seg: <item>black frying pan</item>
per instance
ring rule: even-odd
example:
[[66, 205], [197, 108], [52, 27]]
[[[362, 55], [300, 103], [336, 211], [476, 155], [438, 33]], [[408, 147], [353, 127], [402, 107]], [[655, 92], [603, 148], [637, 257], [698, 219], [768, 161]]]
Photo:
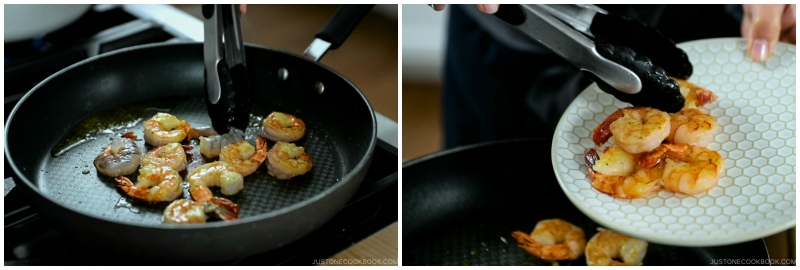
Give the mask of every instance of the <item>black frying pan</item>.
[[[407, 162], [403, 166], [403, 265], [550, 265], [517, 247], [511, 233], [518, 230], [530, 233], [538, 221], [551, 218], [561, 218], [582, 228], [586, 234], [587, 240], [597, 232], [598, 225], [573, 206], [559, 187], [550, 162], [551, 140], [521, 140], [491, 143], [463, 147], [434, 154]], [[643, 265], [706, 265], [721, 264], [714, 259], [768, 259], [768, 252], [762, 239], [734, 245], [700, 248], [667, 246], [650, 243]], [[560, 265], [587, 265], [583, 255], [578, 260], [561, 262]]]
[[[306, 135], [299, 142], [314, 159], [314, 168], [307, 174], [284, 182], [268, 175], [263, 164], [256, 173], [245, 178], [245, 189], [238, 194], [226, 197], [241, 205], [240, 220], [232, 222], [211, 222], [204, 224], [176, 225], [161, 224], [161, 214], [168, 203], [149, 204], [130, 200], [131, 206], [124, 207], [126, 196], [115, 185], [113, 179], [97, 173], [91, 162], [113, 135], [101, 133], [58, 156], [52, 154], [54, 147], [87, 116], [128, 111], [142, 103], [151, 108], [135, 112], [145, 119], [164, 109], [198, 127], [211, 125], [205, 105], [203, 43], [148, 45], [111, 52], [76, 64], [53, 75], [38, 85], [17, 104], [6, 122], [6, 156], [17, 177], [14, 182], [41, 214], [60, 225], [65, 233], [92, 244], [121, 250], [120, 263], [136, 258], [188, 261], [220, 261], [259, 253], [285, 245], [315, 230], [337, 213], [358, 188], [369, 167], [376, 142], [376, 120], [372, 107], [355, 85], [330, 68], [297, 55], [265, 47], [247, 45], [246, 54], [255, 108], [254, 119], [272, 111], [282, 111], [293, 114], [304, 120], [307, 126]], [[116, 133], [134, 131], [141, 138], [143, 129], [140, 121], [131, 127], [116, 129]], [[251, 144], [260, 128], [256, 125], [246, 130]], [[152, 147], [139, 140], [138, 145], [146, 151]], [[324, 92], [317, 91], [320, 83], [324, 85]]]

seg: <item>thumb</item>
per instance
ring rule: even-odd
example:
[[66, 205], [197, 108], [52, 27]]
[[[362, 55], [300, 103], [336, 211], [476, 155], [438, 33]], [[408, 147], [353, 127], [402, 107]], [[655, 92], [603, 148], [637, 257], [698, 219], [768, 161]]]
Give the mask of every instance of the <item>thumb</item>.
[[742, 26], [742, 34], [748, 41], [748, 52], [751, 58], [759, 62], [765, 62], [771, 54], [780, 36], [781, 30], [780, 20], [781, 20], [785, 6], [783, 5], [745, 5], [745, 14]]

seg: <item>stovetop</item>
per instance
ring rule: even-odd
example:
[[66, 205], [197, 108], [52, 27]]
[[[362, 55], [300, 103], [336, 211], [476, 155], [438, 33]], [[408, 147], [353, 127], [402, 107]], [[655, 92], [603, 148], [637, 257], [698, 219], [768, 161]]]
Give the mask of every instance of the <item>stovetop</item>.
[[[145, 15], [139, 7], [133, 15], [121, 6], [96, 6], [75, 22], [57, 31], [40, 38], [5, 44], [4, 56], [5, 64], [4, 119], [8, 119], [10, 112], [22, 96], [42, 80], [61, 69], [92, 56], [121, 48], [158, 42], [172, 42], [197, 41], [196, 34], [178, 30], [177, 26], [164, 24]], [[387, 142], [380, 134], [372, 163], [358, 191], [340, 212], [323, 226], [301, 239], [275, 250], [234, 260], [209, 263], [203, 265], [312, 265], [332, 256], [397, 221], [398, 214], [397, 205], [398, 156], [396, 142]], [[4, 204], [5, 265], [127, 265], [131, 264], [148, 265], [147, 261], [126, 261], [124, 255], [102, 250], [77, 242], [60, 232], [57, 224], [51, 223], [29, 206], [18, 190], [14, 190], [13, 173], [4, 155], [5, 198]], [[385, 119], [379, 122], [379, 134], [391, 133], [392, 129], [387, 132]]]

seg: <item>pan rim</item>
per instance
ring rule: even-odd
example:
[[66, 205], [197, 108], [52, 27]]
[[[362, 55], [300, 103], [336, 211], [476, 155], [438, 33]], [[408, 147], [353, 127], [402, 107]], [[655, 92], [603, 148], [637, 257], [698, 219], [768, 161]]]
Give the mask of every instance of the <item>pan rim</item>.
[[9, 143], [8, 139], [9, 127], [13, 122], [17, 112], [27, 99], [40, 89], [44, 85], [55, 78], [69, 71], [102, 58], [111, 57], [132, 51], [142, 50], [159, 47], [180, 46], [202, 46], [203, 42], [161, 42], [128, 47], [94, 56], [80, 61], [60, 70], [38, 83], [19, 100], [10, 113], [4, 127], [4, 152], [8, 160], [9, 165], [14, 173], [15, 182], [21, 181], [31, 190], [48, 201], [62, 208], [83, 216], [106, 222], [127, 226], [159, 230], [165, 229], [197, 230], [222, 228], [234, 226], [240, 226], [253, 222], [267, 220], [301, 209], [315, 203], [330, 194], [335, 192], [354, 179], [354, 176], [364, 169], [370, 161], [377, 143], [377, 122], [374, 108], [361, 90], [351, 81], [338, 72], [319, 62], [315, 62], [288, 51], [251, 43], [245, 43], [245, 46], [284, 54], [319, 66], [338, 77], [351, 86], [365, 103], [372, 119], [372, 126], [370, 139], [366, 152], [352, 170], [345, 174], [342, 179], [327, 189], [309, 198], [291, 205], [273, 211], [239, 219], [233, 222], [213, 222], [198, 224], [142, 224], [112, 219], [76, 209], [58, 202], [49, 195], [44, 193], [29, 179], [21, 173], [8, 147]]
[[404, 168], [433, 159], [440, 157], [449, 155], [455, 153], [466, 151], [471, 149], [484, 147], [489, 145], [493, 145], [526, 141], [540, 141], [547, 142], [552, 141], [552, 138], [536, 138], [533, 137], [529, 138], [522, 138], [508, 139], [485, 142], [478, 143], [460, 146], [432, 153], [419, 157], [403, 162], [402, 168]]

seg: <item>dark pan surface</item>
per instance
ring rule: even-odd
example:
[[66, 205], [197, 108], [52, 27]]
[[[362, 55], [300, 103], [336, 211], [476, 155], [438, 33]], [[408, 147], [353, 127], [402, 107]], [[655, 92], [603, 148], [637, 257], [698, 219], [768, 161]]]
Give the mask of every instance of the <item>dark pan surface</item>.
[[[116, 207], [123, 196], [111, 178], [98, 174], [92, 163], [94, 158], [109, 142], [110, 134], [94, 134], [94, 138], [56, 157], [51, 154], [53, 147], [79, 122], [89, 116], [148, 100], [179, 99], [169, 112], [197, 126], [210, 125], [203, 99], [203, 82], [202, 44], [177, 44], [147, 45], [107, 54], [71, 67], [45, 81], [21, 101], [7, 123], [7, 153], [21, 176], [41, 193], [51, 200], [73, 210], [110, 220], [140, 224], [161, 224], [160, 214], [166, 204], [149, 205], [131, 200], [132, 208]], [[306, 122], [307, 134], [295, 144], [305, 147], [314, 159], [314, 166], [309, 174], [281, 182], [268, 174], [263, 164], [256, 173], [245, 178], [245, 190], [239, 194], [228, 197], [242, 206], [241, 218], [280, 214], [301, 203], [325, 195], [340, 186], [358, 171], [367, 167], [376, 139], [374, 113], [363, 95], [347, 80], [326, 67], [294, 55], [266, 48], [247, 46], [248, 65], [255, 103], [259, 110], [254, 110], [252, 125], [248, 130], [248, 140], [253, 144], [260, 127], [259, 118], [274, 110], [293, 114]], [[142, 121], [161, 109], [157, 107], [142, 114], [142, 119], [130, 127], [113, 129], [114, 134], [132, 130], [143, 139]], [[321, 94], [315, 90], [318, 83], [324, 84], [326, 90]], [[152, 148], [141, 140], [136, 143], [146, 151]], [[281, 67], [289, 72], [287, 77], [278, 76]]]
[[[540, 220], [554, 218], [564, 219], [583, 229], [588, 241], [597, 231], [598, 225], [575, 208], [559, 188], [549, 161], [550, 140], [520, 140], [465, 147], [432, 155], [408, 162], [403, 167], [403, 243], [404, 265], [553, 265], [518, 248], [510, 233], [517, 230], [530, 233]], [[649, 243], [644, 265], [714, 265], [713, 259], [768, 259], [768, 254], [762, 239], [728, 246], [697, 248], [667, 246]], [[583, 256], [573, 261], [560, 261], [559, 265], [586, 265], [586, 260]], [[519, 152], [530, 153], [531, 157], [523, 159], [512, 158]]]
[[[49, 157], [44, 160], [42, 172], [39, 176], [39, 188], [58, 202], [73, 208], [105, 217], [132, 223], [157, 224], [162, 223], [162, 212], [168, 203], [148, 203], [128, 198], [116, 185], [113, 178], [98, 173], [92, 163], [94, 158], [109, 142], [113, 134], [99, 134], [95, 139], [79, 145], [58, 157]], [[269, 175], [265, 165], [260, 166], [256, 173], [245, 177], [245, 189], [237, 194], [228, 197], [217, 192], [215, 195], [233, 200], [242, 207], [241, 218], [272, 212], [305, 200], [323, 192], [344, 177], [347, 169], [343, 161], [347, 150], [343, 145], [334, 144], [312, 115], [308, 115], [308, 131], [303, 139], [294, 143], [304, 147], [314, 159], [314, 167], [308, 174], [294, 178], [289, 181], [281, 181]], [[178, 99], [172, 108], [155, 108], [146, 110], [141, 119], [134, 121], [135, 125], [115, 130], [119, 133], [133, 131], [140, 139], [137, 143], [145, 152], [155, 147], [144, 143], [142, 122], [151, 117], [157, 112], [168, 112], [197, 126], [209, 126], [210, 122], [203, 99], [196, 97]], [[251, 126], [247, 130], [246, 140], [255, 146], [255, 136], [261, 133], [261, 116], [253, 115]], [[190, 158], [198, 161], [181, 174], [185, 180], [186, 172], [203, 163], [214, 161], [219, 159], [204, 159], [199, 153], [198, 140], [192, 140], [190, 144], [196, 146]], [[299, 117], [307, 116], [298, 108], [294, 113]], [[138, 172], [128, 176], [135, 183]], [[191, 199], [187, 189], [183, 198]], [[268, 141], [268, 148], [275, 143]], [[212, 187], [213, 192], [219, 190]]]

